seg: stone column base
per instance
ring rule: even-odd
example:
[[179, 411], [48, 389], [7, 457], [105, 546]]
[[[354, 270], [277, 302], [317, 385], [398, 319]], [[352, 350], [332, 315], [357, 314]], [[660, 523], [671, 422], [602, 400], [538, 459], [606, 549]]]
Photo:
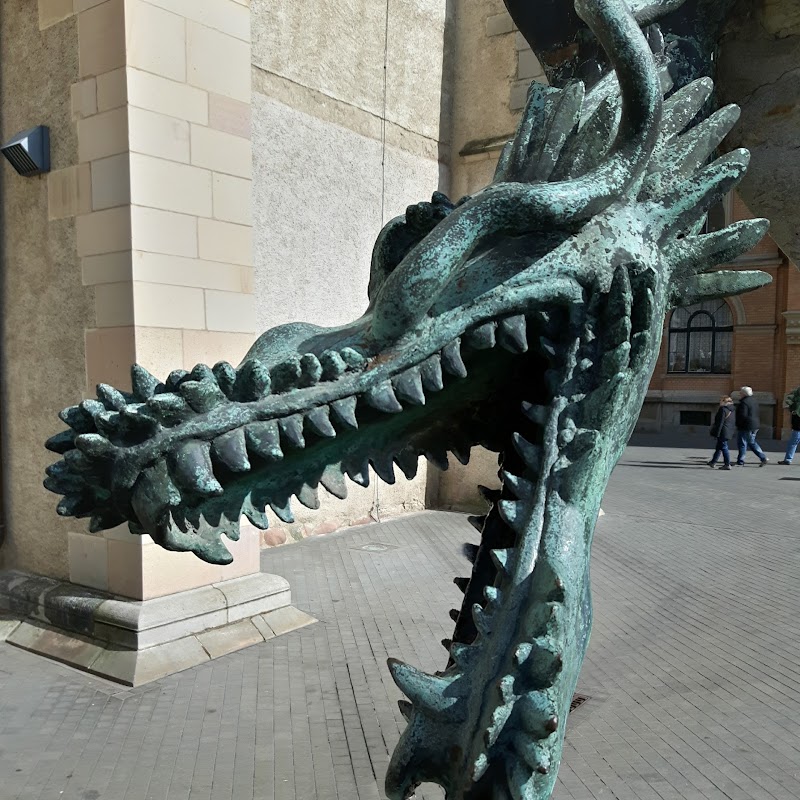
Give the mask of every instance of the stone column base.
[[279, 576], [259, 573], [140, 602], [95, 591], [77, 585], [17, 571], [0, 571], [0, 612], [0, 640], [127, 685], [137, 686], [316, 622], [314, 618], [290, 605], [291, 595], [288, 582]]

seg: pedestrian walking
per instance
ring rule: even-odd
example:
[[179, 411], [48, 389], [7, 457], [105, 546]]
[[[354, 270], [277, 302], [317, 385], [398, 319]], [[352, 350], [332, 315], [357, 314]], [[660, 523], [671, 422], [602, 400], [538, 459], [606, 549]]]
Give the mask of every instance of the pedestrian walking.
[[791, 413], [791, 432], [784, 459], [784, 460], [777, 462], [782, 465], [791, 465], [794, 456], [797, 448], [800, 443], [800, 386], [786, 397], [786, 404]]
[[747, 385], [740, 388], [741, 398], [736, 408], [736, 426], [738, 433], [738, 451], [737, 466], [744, 466], [744, 460], [748, 448], [754, 452], [759, 459], [762, 467], [768, 463], [768, 459], [761, 448], [756, 439], [760, 423], [758, 402], [753, 395], [753, 389]]
[[728, 442], [734, 435], [736, 431], [734, 402], [730, 396], [723, 396], [720, 400], [719, 406], [710, 433], [716, 440], [716, 448], [708, 466], [714, 468], [721, 455], [723, 459], [722, 470], [730, 470], [731, 466]]

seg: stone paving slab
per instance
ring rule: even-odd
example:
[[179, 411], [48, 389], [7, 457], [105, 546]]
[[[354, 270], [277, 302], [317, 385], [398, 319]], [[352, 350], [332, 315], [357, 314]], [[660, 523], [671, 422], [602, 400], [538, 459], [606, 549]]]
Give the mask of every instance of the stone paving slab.
[[[391, 654], [426, 669], [441, 668], [447, 656], [438, 641], [452, 632], [447, 613], [461, 596], [450, 580], [467, 569], [459, 547], [475, 533], [460, 514], [425, 513], [264, 552], [263, 569], [290, 580], [294, 605], [321, 622], [135, 689], [126, 689], [0, 643], [0, 796], [1, 800], [358, 800], [382, 798], [382, 778], [403, 723], [385, 661]], [[710, 454], [699, 449], [631, 446], [611, 479], [592, 557], [596, 623], [578, 690], [591, 698], [572, 713], [555, 800], [796, 800], [800, 795], [800, 533], [800, 466], [711, 470], [703, 464]], [[418, 798], [442, 798], [439, 789], [425, 787]]]

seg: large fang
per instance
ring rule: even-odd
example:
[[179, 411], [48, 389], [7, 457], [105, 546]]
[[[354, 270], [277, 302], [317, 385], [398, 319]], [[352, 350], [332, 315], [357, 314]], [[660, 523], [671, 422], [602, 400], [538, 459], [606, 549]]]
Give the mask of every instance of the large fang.
[[278, 421], [281, 433], [288, 443], [296, 448], [305, 448], [305, 443], [303, 436], [303, 417], [300, 415], [292, 415]]
[[356, 397], [349, 397], [331, 402], [331, 408], [337, 420], [341, 422], [344, 426], [354, 429], [358, 429], [358, 424], [355, 413], [357, 402]]
[[230, 470], [236, 472], [245, 472], [250, 470], [250, 463], [247, 456], [245, 432], [242, 428], [237, 428], [216, 438], [212, 445], [212, 452], [215, 457]]
[[497, 332], [497, 339], [499, 344], [506, 349], [513, 353], [525, 353], [528, 349], [528, 345], [526, 333], [526, 321], [523, 315], [507, 318], [500, 321]]
[[411, 405], [416, 405], [420, 406], [425, 404], [425, 397], [422, 384], [421, 372], [419, 368], [411, 368], [401, 375], [398, 376], [393, 379], [393, 384], [396, 395], [405, 402]]
[[320, 504], [319, 501], [317, 489], [308, 485], [304, 485], [296, 495], [299, 502], [308, 508], [314, 510], [318, 509]]
[[268, 461], [275, 461], [283, 458], [283, 453], [280, 447], [278, 425], [274, 420], [264, 422], [254, 422], [245, 427], [246, 444], [252, 453]]
[[276, 501], [271, 502], [270, 505], [276, 515], [285, 523], [290, 524], [294, 522], [294, 517], [291, 510], [290, 501], [287, 499], [283, 505], [282, 505]]
[[441, 359], [444, 369], [449, 373], [457, 377], [464, 378], [467, 376], [467, 370], [461, 357], [460, 346], [460, 339], [456, 339], [445, 347], [441, 352]]
[[311, 430], [316, 434], [325, 438], [335, 438], [336, 432], [331, 423], [327, 406], [321, 406], [314, 409], [307, 414], [306, 420]]
[[365, 397], [367, 403], [372, 407], [385, 413], [397, 413], [403, 410], [402, 406], [397, 399], [389, 381], [384, 382], [366, 392]]
[[425, 361], [420, 367], [422, 383], [425, 389], [432, 391], [441, 391], [443, 388], [443, 380], [440, 355], [436, 354]]
[[344, 477], [338, 467], [330, 464], [324, 471], [320, 479], [320, 483], [332, 494], [339, 499], [345, 499], [347, 496], [347, 489]]
[[466, 333], [464, 337], [465, 343], [470, 347], [478, 350], [494, 348], [496, 342], [495, 335], [496, 323], [492, 322], [488, 322]]

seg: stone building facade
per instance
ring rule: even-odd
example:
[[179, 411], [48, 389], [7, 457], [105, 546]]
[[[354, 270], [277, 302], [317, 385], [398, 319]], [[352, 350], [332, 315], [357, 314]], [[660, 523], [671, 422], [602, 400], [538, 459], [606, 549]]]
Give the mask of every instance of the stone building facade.
[[[493, 480], [494, 456], [474, 449], [472, 464], [442, 473], [423, 469], [414, 481], [351, 488], [347, 502], [323, 496], [321, 509], [263, 533], [246, 527], [230, 567], [209, 566], [188, 553], [170, 553], [122, 529], [91, 535], [80, 522], [55, 516], [55, 498], [41, 487], [45, 468], [53, 459], [41, 445], [60, 428], [58, 411], [92, 395], [98, 382], [128, 389], [134, 360], [163, 379], [173, 369], [226, 360], [238, 364], [260, 331], [293, 319], [331, 325], [355, 318], [364, 310], [372, 244], [384, 223], [438, 189], [457, 199], [489, 182], [501, 147], [513, 131], [531, 78], [544, 79], [538, 63], [511, 23], [501, 0], [358, 0], [310, 4], [275, 0], [6, 0], [0, 22], [0, 135], [3, 140], [36, 124], [50, 127], [52, 171], [25, 179], [2, 163], [2, 390], [1, 399], [4, 540], [0, 549], [0, 603], [28, 620], [15, 631], [16, 643], [130, 682], [140, 682], [307, 622], [290, 612], [288, 588], [259, 574], [259, 548], [425, 507], [470, 508], [479, 505], [473, 486]], [[662, 429], [741, 382], [751, 383], [775, 409], [775, 427], [786, 426], [779, 409], [782, 393], [800, 380], [800, 286], [796, 269], [768, 242], [746, 257], [774, 273], [774, 285], [733, 303], [732, 374], [673, 374], [659, 361], [642, 425]], [[263, 616], [282, 608], [285, 616], [268, 624]]]

